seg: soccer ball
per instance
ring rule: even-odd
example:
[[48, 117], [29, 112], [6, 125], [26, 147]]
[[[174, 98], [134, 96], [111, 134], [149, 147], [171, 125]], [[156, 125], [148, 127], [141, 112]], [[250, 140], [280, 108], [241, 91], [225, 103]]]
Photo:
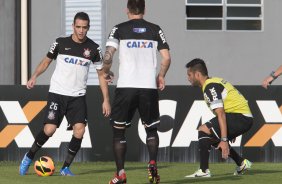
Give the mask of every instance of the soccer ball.
[[55, 169], [55, 166], [53, 161], [50, 157], [46, 156], [41, 156], [34, 164], [34, 169], [37, 175], [40, 176], [50, 176], [54, 173]]

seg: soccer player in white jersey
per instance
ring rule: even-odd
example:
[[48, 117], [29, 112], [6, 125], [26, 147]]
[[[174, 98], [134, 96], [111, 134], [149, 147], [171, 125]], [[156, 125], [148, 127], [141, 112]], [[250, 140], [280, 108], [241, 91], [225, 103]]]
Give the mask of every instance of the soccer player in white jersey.
[[51, 79], [45, 118], [44, 123], [44, 127], [36, 137], [31, 149], [26, 153], [20, 165], [20, 175], [26, 175], [29, 167], [36, 153], [47, 141], [55, 132], [60, 125], [64, 116], [65, 116], [69, 124], [68, 126], [68, 130], [73, 130], [73, 136], [69, 143], [67, 156], [60, 172], [61, 175], [68, 176], [72, 176], [74, 175], [69, 168], [75, 156], [80, 149], [87, 122], [86, 89], [89, 67], [91, 63], [93, 63], [97, 71], [99, 78], [100, 86], [103, 96], [103, 101], [102, 108], [104, 116], [109, 116], [111, 110], [110, 106], [108, 88], [107, 82], [104, 78], [103, 64], [100, 46], [86, 36], [90, 26], [89, 15], [83, 12], [79, 12], [74, 16], [73, 27], [73, 34], [67, 37], [61, 37], [56, 39], [46, 56], [37, 67], [35, 71], [27, 83], [27, 88], [30, 89], [35, 86], [37, 77], [45, 71], [54, 59], [56, 59], [56, 67]]
[[[130, 124], [136, 110], [138, 109], [141, 119], [147, 134], [146, 142], [149, 154], [148, 175], [150, 183], [160, 183], [160, 178], [157, 169], [157, 159], [159, 140], [157, 128], [160, 122], [160, 118], [158, 102], [159, 101], [158, 90], [163, 90], [165, 87], [165, 77], [170, 65], [171, 59], [168, 45], [162, 30], [158, 25], [148, 22], [143, 19], [145, 7], [145, 0], [128, 0], [127, 7], [127, 13], [129, 20], [113, 27], [106, 44], [106, 51], [104, 57], [104, 68], [107, 79], [111, 80], [111, 76], [110, 69], [114, 53], [119, 49], [119, 77], [117, 83], [117, 87], [115, 91], [115, 97], [112, 106], [112, 112], [110, 121], [113, 131], [113, 149], [117, 170], [114, 178], [110, 180], [109, 184], [126, 183], [126, 176], [124, 167], [125, 157], [127, 147], [126, 145], [125, 130]], [[157, 64], [156, 51], [159, 51], [161, 56], [160, 70], [157, 74]]]

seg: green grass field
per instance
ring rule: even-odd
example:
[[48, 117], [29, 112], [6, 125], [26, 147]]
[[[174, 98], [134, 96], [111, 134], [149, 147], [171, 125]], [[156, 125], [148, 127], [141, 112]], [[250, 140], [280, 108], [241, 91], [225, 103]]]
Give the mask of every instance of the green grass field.
[[[191, 174], [198, 168], [198, 164], [182, 163], [159, 163], [159, 171], [161, 178], [161, 183], [183, 184], [184, 183], [205, 183], [230, 184], [234, 183], [239, 184], [258, 184], [262, 183], [267, 184], [282, 183], [282, 164], [266, 163], [254, 163], [252, 169], [242, 176], [233, 176], [235, 164], [210, 164], [210, 169], [212, 174], [212, 178], [196, 178], [194, 179], [184, 178], [185, 175]], [[61, 163], [56, 163], [56, 171], [54, 175], [49, 177], [38, 177], [34, 172], [32, 167], [30, 167], [29, 174], [25, 176], [19, 176], [18, 171], [18, 167], [19, 163], [13, 162], [0, 162], [0, 184], [42, 184], [46, 183], [51, 184], [107, 184], [113, 175], [115, 166], [113, 162], [97, 162], [77, 163], [73, 163], [71, 170], [77, 175], [74, 177], [63, 177], [59, 175], [58, 171], [61, 166]], [[147, 184], [147, 176], [146, 163], [134, 162], [126, 162], [126, 171], [128, 180], [127, 183], [132, 184]]]

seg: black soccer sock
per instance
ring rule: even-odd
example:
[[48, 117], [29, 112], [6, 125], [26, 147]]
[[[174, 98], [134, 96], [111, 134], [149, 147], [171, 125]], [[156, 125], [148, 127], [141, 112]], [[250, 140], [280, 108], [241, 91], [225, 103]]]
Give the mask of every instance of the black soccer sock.
[[82, 139], [83, 138], [79, 139], [73, 136], [69, 144], [68, 151], [68, 153], [65, 161], [62, 167], [62, 169], [66, 167], [69, 167], [73, 161], [74, 159], [74, 158], [79, 150], [81, 146], [82, 140]]
[[118, 129], [113, 127], [113, 149], [116, 165], [118, 175], [119, 171], [124, 169], [125, 156], [127, 149], [127, 145], [125, 135], [125, 129]]
[[237, 165], [237, 166], [241, 166], [241, 162], [242, 163], [244, 159], [231, 147], [230, 146], [230, 150], [229, 157], [230, 157], [234, 160]]
[[200, 160], [200, 168], [204, 173], [209, 167], [209, 156], [211, 148], [211, 137], [207, 134], [204, 132], [200, 131], [198, 132], [199, 144]]
[[147, 136], [146, 141], [147, 146], [149, 154], [150, 160], [157, 161], [158, 150], [159, 144], [159, 137], [157, 132], [157, 128], [153, 128], [155, 129], [146, 129]]
[[31, 148], [27, 154], [27, 157], [31, 159], [33, 159], [37, 151], [48, 141], [49, 137], [49, 136], [46, 135], [43, 130], [37, 135], [37, 136]]

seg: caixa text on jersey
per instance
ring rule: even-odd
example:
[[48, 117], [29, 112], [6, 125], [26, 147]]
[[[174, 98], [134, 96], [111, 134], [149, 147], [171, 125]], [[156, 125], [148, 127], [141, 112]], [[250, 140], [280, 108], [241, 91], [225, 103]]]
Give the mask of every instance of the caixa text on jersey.
[[127, 47], [130, 48], [153, 48], [153, 42], [149, 41], [128, 41], [127, 43]]
[[89, 60], [84, 60], [76, 58], [66, 57], [64, 60], [66, 63], [78, 65], [85, 66], [87, 66], [91, 63], [90, 62]]

